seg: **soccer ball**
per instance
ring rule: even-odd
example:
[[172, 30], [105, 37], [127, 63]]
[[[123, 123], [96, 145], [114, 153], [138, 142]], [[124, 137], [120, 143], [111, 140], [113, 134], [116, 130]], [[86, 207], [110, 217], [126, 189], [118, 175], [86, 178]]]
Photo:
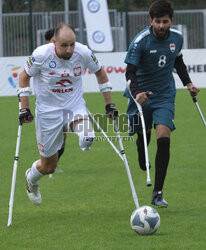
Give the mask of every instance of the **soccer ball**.
[[153, 208], [149, 206], [142, 206], [134, 211], [131, 216], [130, 221], [131, 226], [134, 231], [140, 235], [150, 235], [156, 232], [158, 229], [160, 225], [160, 216], [157, 211]]

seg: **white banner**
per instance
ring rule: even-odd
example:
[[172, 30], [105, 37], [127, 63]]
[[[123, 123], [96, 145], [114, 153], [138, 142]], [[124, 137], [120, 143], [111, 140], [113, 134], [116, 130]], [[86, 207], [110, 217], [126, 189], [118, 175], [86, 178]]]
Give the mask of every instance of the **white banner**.
[[[188, 49], [186, 50], [182, 50], [183, 58], [184, 61], [187, 67], [188, 72], [191, 79], [194, 85], [200, 88], [206, 88], [206, 49]], [[174, 78], [176, 83], [176, 87], [179, 88], [183, 88], [181, 81], [176, 73], [175, 75], [174, 73]]]
[[109, 17], [107, 1], [105, 0], [82, 0], [82, 2], [84, 17], [85, 22], [87, 31], [87, 38], [88, 44], [91, 49], [91, 50], [101, 52], [108, 52], [113, 50], [113, 42]]
[[[23, 69], [25, 63], [28, 57], [0, 57], [0, 74], [1, 78], [0, 83], [0, 96], [11, 96], [16, 95], [16, 91], [18, 87], [18, 80], [19, 74]], [[126, 84], [125, 75], [126, 69], [126, 65], [124, 61], [127, 52], [115, 52], [113, 53], [96, 53], [96, 56], [101, 63], [105, 70], [113, 87], [113, 91], [124, 91]], [[186, 65], [192, 81], [197, 87], [202, 88], [206, 88], [206, 49], [195, 49], [193, 50], [182, 50], [183, 58]], [[88, 69], [85, 69], [83, 77], [83, 82], [84, 92], [99, 92], [97, 81], [95, 75], [88, 71]], [[177, 74], [174, 74], [175, 79], [177, 88], [184, 88]], [[32, 87], [32, 80], [31, 85]]]
[[[0, 74], [1, 78], [0, 83], [0, 96], [12, 96], [17, 95], [17, 92], [19, 77], [20, 72], [24, 69], [24, 65], [28, 57], [0, 57]], [[32, 80], [31, 82], [31, 87], [32, 85]]]

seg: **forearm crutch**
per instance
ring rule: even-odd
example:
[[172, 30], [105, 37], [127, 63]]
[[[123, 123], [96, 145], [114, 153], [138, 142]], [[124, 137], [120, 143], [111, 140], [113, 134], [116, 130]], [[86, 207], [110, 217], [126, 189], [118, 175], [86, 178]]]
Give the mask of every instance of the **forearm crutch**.
[[127, 88], [130, 94], [130, 95], [135, 103], [138, 109], [141, 120], [142, 127], [143, 133], [144, 144], [145, 158], [146, 167], [147, 177], [147, 186], [151, 186], [152, 185], [150, 177], [149, 164], [149, 160], [147, 144], [146, 130], [144, 118], [143, 114], [142, 107], [136, 100], [132, 95], [131, 93], [130, 86], [130, 81], [128, 81], [127, 84]]
[[[19, 122], [17, 137], [16, 148], [14, 159], [13, 171], [12, 178], [11, 190], [9, 204], [9, 214], [7, 226], [9, 227], [12, 226], [12, 218], [13, 210], [14, 198], [15, 188], [16, 178], [18, 163], [19, 155], [20, 141], [21, 137], [22, 125], [20, 121]], [[21, 108], [21, 103], [20, 98], [19, 96], [19, 112]]]

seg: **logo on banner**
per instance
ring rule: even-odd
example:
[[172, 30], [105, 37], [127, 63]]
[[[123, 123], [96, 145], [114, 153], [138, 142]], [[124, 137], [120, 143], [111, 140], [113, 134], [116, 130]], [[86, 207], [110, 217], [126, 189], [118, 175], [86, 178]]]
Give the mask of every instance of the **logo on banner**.
[[175, 44], [173, 42], [171, 45], [170, 43], [170, 48], [171, 52], [175, 52]]
[[87, 7], [90, 12], [95, 13], [99, 11], [100, 7], [100, 3], [96, 0], [92, 0], [88, 2]]
[[101, 31], [95, 31], [92, 36], [93, 40], [95, 43], [99, 43], [99, 44], [104, 42], [105, 38], [105, 36], [103, 32]]
[[10, 85], [14, 88], [16, 88], [18, 84], [19, 80], [19, 74], [21, 70], [21, 66], [16, 66], [12, 64], [9, 64], [5, 67], [7, 68], [8, 76], [8, 80]]
[[49, 64], [50, 69], [51, 68], [55, 68], [56, 66], [56, 62], [55, 61], [51, 61]]

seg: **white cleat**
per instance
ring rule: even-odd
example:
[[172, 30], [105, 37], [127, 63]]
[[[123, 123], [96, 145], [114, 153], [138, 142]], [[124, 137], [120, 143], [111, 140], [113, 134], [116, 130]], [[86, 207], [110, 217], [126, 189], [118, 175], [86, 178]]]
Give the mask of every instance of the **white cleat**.
[[27, 176], [29, 172], [32, 169], [30, 168], [26, 171], [25, 175], [27, 188], [27, 194], [32, 203], [36, 205], [40, 205], [42, 201], [41, 194], [39, 191], [38, 184], [32, 184], [27, 178]]

